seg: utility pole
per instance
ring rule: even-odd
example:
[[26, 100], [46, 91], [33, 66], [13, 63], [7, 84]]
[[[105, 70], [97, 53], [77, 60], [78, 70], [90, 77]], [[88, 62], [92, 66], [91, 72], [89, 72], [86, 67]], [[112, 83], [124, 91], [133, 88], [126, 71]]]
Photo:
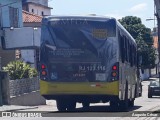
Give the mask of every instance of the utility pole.
[[160, 65], [159, 67], [160, 63], [160, 19], [158, 15], [157, 14], [157, 18], [158, 28], [158, 50], [159, 58], [158, 67], [159, 79], [159, 83], [160, 81], [160, 67], [159, 69]]
[[160, 10], [159, 12], [160, 8], [160, 1], [158, 0], [154, 0], [154, 6], [156, 7], [155, 12], [156, 12], [155, 15], [157, 17], [158, 31], [158, 47], [159, 59], [159, 63], [158, 67], [159, 73], [159, 84], [160, 82], [160, 65], [159, 67], [160, 63]]

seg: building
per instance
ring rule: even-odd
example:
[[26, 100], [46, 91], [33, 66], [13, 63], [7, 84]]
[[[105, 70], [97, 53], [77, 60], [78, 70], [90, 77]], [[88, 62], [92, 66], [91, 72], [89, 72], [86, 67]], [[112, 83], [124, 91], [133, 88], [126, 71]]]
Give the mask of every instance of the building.
[[[22, 14], [23, 18], [23, 23], [24, 27], [33, 27], [33, 29], [42, 29], [40, 28], [41, 26], [41, 22], [43, 17], [38, 15], [36, 15], [34, 14], [23, 10]], [[36, 49], [20, 50], [21, 54], [21, 59], [26, 62], [28, 63], [33, 67], [37, 67], [38, 65], [39, 54], [39, 50], [38, 48]]]
[[1, 11], [0, 9], [1, 13], [1, 27], [4, 28], [11, 28], [9, 27], [19, 28], [23, 26], [22, 19], [22, 7], [21, 3], [22, 4], [21, 0], [1, 0], [0, 2], [1, 8], [0, 6]]
[[[23, 16], [23, 23], [24, 27], [32, 27], [38, 29], [36, 28], [40, 29], [41, 25], [41, 21], [43, 17], [43, 16], [50, 15], [51, 15], [51, 9], [53, 8], [49, 7], [48, 6], [48, 0], [22, 0]], [[21, 52], [21, 59], [28, 63], [30, 63], [32, 67], [37, 67], [38, 63], [36, 62], [38, 62], [39, 54], [39, 49], [29, 49], [27, 50], [20, 50]], [[40, 39], [39, 40], [40, 42]]]
[[158, 66], [159, 62], [158, 53], [159, 55], [158, 50], [158, 28], [156, 27], [152, 29], [154, 30], [152, 32], [153, 42], [153, 47], [157, 50], [155, 51], [156, 53], [156, 58], [155, 65], [156, 63], [156, 68], [151, 70], [151, 74], [154, 74], [152, 73], [157, 74], [158, 72]]
[[156, 27], [157, 28], [153, 28], [152, 34], [153, 38], [153, 43], [154, 49], [155, 47], [158, 51], [158, 28]]
[[[157, 17], [158, 29], [157, 32], [158, 34], [157, 34], [157, 41], [160, 40], [160, 0], [154, 0], [154, 4], [156, 9], [155, 9], [155, 15]], [[160, 60], [160, 42], [158, 42], [159, 45], [158, 45], [159, 60]], [[159, 75], [160, 75], [160, 70], [159, 70]], [[160, 69], [160, 68], [159, 69]]]
[[1, 41], [2, 43], [5, 37], [3, 33], [3, 31], [7, 28], [21, 28], [23, 26], [22, 19], [22, 1], [20, 0], [1, 0], [0, 3], [0, 39], [1, 37], [0, 46], [0, 68], [6, 66], [10, 61], [14, 61], [15, 59], [15, 51], [13, 50], [2, 50], [2, 48]]
[[29, 12], [23, 10], [22, 12], [23, 20], [23, 26], [26, 27], [41, 27], [41, 22], [43, 17]]
[[42, 16], [51, 15], [51, 9], [53, 8], [49, 7], [48, 6], [48, 0], [22, 0], [23, 4], [23, 10], [28, 11], [28, 12]]

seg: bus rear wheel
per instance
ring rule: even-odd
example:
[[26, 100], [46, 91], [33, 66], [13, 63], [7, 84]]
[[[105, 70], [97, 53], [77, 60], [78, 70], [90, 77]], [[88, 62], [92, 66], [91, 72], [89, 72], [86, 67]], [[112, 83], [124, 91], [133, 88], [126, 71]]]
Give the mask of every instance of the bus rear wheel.
[[57, 107], [58, 111], [66, 111], [67, 107], [67, 103], [65, 101], [61, 100], [56, 100]]
[[74, 111], [76, 107], [76, 101], [72, 100], [68, 101], [70, 100], [63, 101], [65, 100], [56, 100], [57, 104], [57, 107], [58, 111]]
[[82, 102], [83, 109], [84, 108], [89, 108], [90, 104], [89, 102], [85, 101], [86, 102]]
[[75, 111], [76, 107], [76, 101], [69, 101], [67, 105], [67, 110], [70, 111]]
[[129, 101], [129, 106], [132, 107], [134, 106], [134, 99], [130, 100]]
[[119, 106], [122, 111], [124, 110], [125, 112], [128, 108], [128, 100], [122, 100], [119, 102]]
[[110, 107], [113, 108], [117, 108], [118, 106], [118, 102], [113, 100], [111, 101], [110, 102]]

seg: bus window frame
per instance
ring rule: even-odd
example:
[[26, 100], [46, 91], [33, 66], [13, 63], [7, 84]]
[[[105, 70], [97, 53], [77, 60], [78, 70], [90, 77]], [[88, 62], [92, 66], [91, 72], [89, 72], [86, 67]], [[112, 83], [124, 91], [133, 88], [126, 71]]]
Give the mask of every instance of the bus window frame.
[[120, 47], [120, 52], [122, 63], [126, 62], [125, 61], [125, 47], [124, 43], [125, 45], [123, 37], [120, 33], [120, 30], [118, 33], [119, 36], [118, 37], [119, 41], [120, 45], [119, 43]]

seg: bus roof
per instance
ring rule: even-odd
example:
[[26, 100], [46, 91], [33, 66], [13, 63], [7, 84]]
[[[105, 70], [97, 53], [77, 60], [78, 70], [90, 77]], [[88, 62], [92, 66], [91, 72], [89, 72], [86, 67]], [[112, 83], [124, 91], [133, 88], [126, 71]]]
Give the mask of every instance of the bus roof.
[[117, 21], [117, 24], [120, 29], [124, 31], [125, 35], [126, 33], [129, 38], [130, 36], [130, 38], [136, 45], [136, 41], [135, 40], [127, 30], [121, 25], [119, 21]]
[[136, 44], [136, 41], [135, 40], [130, 34], [119, 22], [119, 21], [112, 17], [106, 16], [101, 16], [93, 14], [90, 14], [86, 15], [65, 15], [59, 16], [61, 15], [57, 16], [59, 15], [47, 16], [46, 16], [42, 19], [46, 20], [46, 22], [57, 20], [62, 20], [60, 19], [66, 20], [70, 19], [74, 20], [72, 19], [80, 20], [84, 19], [86, 20], [105, 21], [112, 20], [116, 21], [116, 23], [118, 27], [119, 28], [124, 32], [122, 33], [126, 33], [124, 34], [129, 37], [133, 42], [134, 43]]
[[55, 16], [57, 15], [51, 16], [45, 16], [44, 19], [46, 18], [47, 19], [50, 21], [51, 21], [57, 18], [62, 19], [71, 19], [69, 18], [76, 19], [86, 19], [90, 20], [88, 19], [97, 20], [107, 20], [112, 19], [116, 20], [116, 19], [112, 17], [103, 16], [99, 16], [92, 14], [87, 15], [83, 16], [85, 15], [81, 16], [83, 15], [76, 15], [72, 16], [74, 15], [60, 16]]

